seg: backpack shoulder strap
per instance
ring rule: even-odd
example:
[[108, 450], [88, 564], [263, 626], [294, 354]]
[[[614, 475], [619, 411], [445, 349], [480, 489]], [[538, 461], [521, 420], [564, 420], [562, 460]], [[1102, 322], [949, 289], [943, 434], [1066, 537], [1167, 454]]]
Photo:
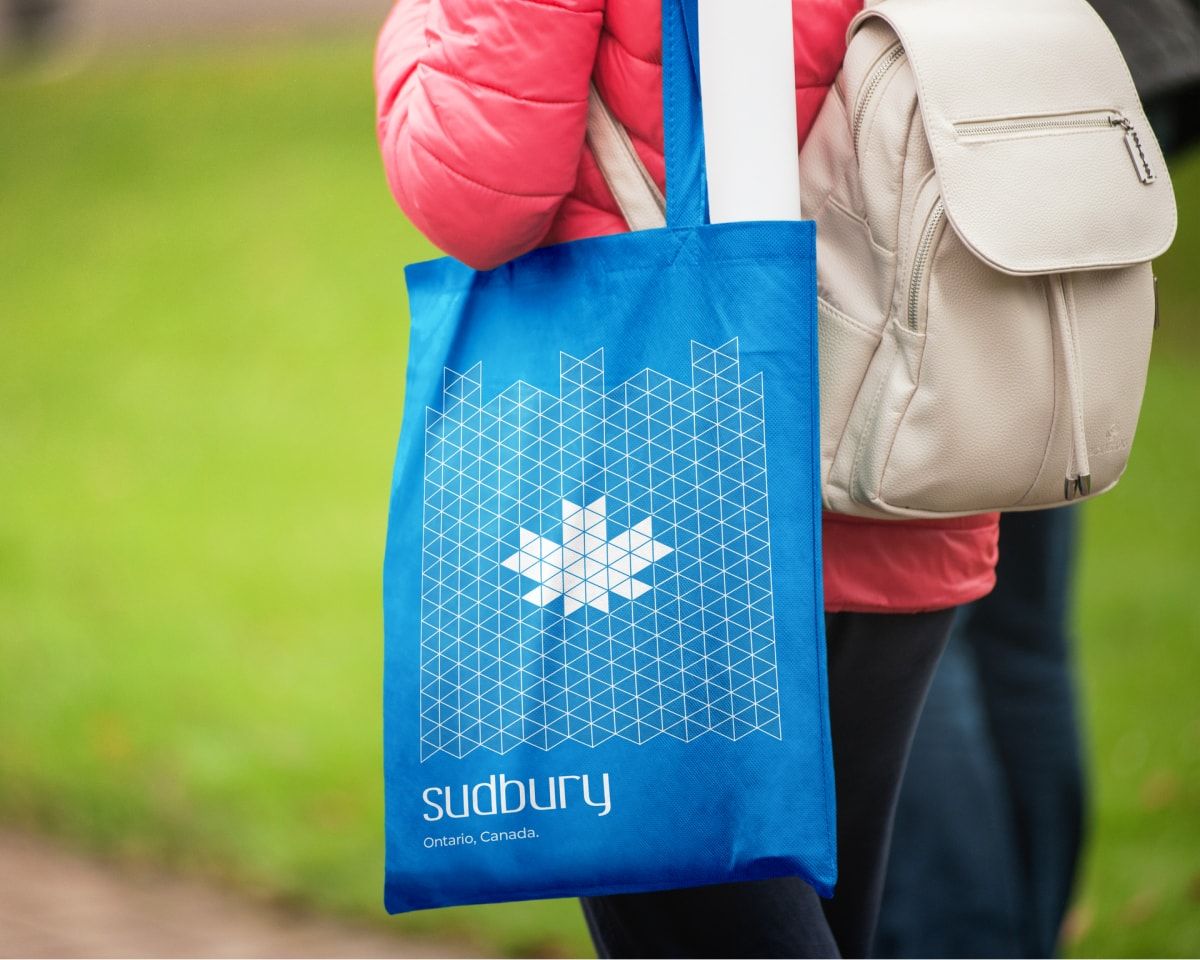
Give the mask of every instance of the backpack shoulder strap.
[[638, 155], [627, 131], [612, 114], [593, 84], [589, 91], [587, 126], [587, 141], [593, 151], [602, 175], [631, 231], [655, 229], [666, 226], [665, 198]]

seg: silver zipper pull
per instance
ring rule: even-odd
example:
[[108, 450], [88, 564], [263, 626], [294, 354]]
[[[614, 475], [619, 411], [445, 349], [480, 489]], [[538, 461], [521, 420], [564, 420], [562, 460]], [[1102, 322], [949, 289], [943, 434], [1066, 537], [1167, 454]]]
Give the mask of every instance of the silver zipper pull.
[[1112, 125], [1121, 127], [1124, 131], [1124, 141], [1139, 178], [1143, 184], [1151, 184], [1157, 179], [1148, 162], [1138, 133], [1129, 120], [1123, 116], [1113, 115], [1109, 121]]

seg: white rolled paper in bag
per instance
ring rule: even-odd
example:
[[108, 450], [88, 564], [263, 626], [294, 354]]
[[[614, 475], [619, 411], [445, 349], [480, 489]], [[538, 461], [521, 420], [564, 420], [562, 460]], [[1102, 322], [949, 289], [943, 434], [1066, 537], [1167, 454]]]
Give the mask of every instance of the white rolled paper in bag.
[[701, 96], [711, 222], [801, 219], [795, 91], [795, 73], [791, 0], [698, 0]]

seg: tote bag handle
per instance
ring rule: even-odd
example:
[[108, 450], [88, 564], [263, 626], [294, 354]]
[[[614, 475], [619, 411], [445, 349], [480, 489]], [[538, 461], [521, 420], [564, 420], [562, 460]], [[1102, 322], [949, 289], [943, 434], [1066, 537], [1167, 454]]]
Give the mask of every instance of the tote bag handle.
[[[721, 221], [755, 219], [800, 219], [800, 212], [790, 0], [759, 0], [752, 6], [725, 7], [729, 0], [663, 0], [663, 104], [666, 171], [670, 186], [667, 203], [641, 161], [625, 129], [611, 113], [593, 84], [589, 94], [587, 138], [602, 174], [631, 230], [696, 226], [709, 220], [709, 184], [706, 174], [706, 153], [715, 165], [714, 215]], [[705, 106], [701, 106], [699, 22], [702, 15], [712, 36], [704, 45], [704, 75], [714, 94]], [[703, 128], [705, 112], [716, 124], [717, 143], [706, 143]], [[754, 49], [756, 57], [747, 61], [744, 50]]]
[[632, 230], [652, 229], [666, 225], [673, 227], [696, 227], [708, 222], [703, 131], [697, 67], [698, 59], [697, 0], [662, 0], [662, 37], [664, 148], [668, 188], [666, 201], [636, 153], [626, 131], [608, 109], [593, 85], [589, 97], [587, 137], [602, 173]]

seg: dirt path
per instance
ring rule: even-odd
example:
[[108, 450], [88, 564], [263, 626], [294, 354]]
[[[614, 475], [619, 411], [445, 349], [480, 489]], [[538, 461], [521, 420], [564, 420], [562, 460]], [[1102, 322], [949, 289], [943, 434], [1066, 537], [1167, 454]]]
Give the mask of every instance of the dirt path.
[[202, 883], [113, 866], [79, 856], [42, 840], [0, 830], [0, 957], [173, 957], [219, 958], [328, 957], [397, 958], [478, 956], [459, 946], [392, 936], [378, 928], [334, 921], [259, 902]]

